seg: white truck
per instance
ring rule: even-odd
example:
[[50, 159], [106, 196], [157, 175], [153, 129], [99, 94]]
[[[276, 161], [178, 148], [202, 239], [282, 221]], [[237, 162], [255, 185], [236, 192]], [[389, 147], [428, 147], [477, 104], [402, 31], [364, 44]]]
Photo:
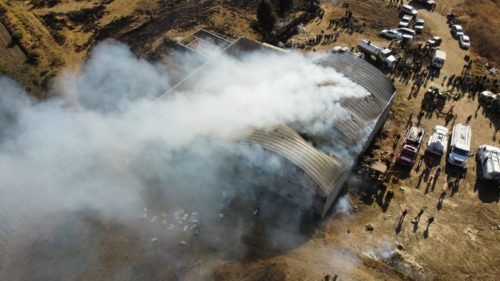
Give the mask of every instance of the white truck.
[[500, 188], [500, 148], [495, 147], [487, 145], [480, 145], [476, 155], [478, 163], [478, 175], [481, 180], [487, 181], [493, 184]]
[[471, 139], [472, 135], [471, 128], [468, 124], [456, 124], [453, 129], [451, 142], [450, 143], [450, 152], [448, 158], [448, 163], [455, 166], [462, 168], [466, 168], [467, 162], [471, 155], [470, 149], [471, 143]]
[[446, 54], [445, 52], [440, 50], [436, 50], [433, 55], [432, 58], [431, 64], [433, 68], [434, 67], [440, 69], [442, 68], [446, 60]]
[[358, 48], [365, 53], [371, 55], [375, 56], [378, 60], [382, 61], [387, 67], [391, 68], [394, 64], [396, 60], [396, 59], [392, 54], [392, 50], [391, 50], [387, 48], [383, 48], [372, 43], [368, 40], [364, 39], [361, 39], [358, 44]]
[[428, 145], [426, 151], [435, 155], [439, 156], [443, 155], [446, 151], [446, 150], [448, 143], [448, 130], [445, 126], [437, 125], [433, 130], [433, 132], [429, 140]]

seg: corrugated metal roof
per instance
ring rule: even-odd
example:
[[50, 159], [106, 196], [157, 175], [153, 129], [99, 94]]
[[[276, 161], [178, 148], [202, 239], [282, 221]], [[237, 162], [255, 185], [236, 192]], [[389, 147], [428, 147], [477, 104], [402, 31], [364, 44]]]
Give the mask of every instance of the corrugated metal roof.
[[[394, 94], [394, 88], [391, 83], [380, 70], [363, 60], [351, 54], [332, 54], [321, 59], [318, 63], [326, 67], [332, 67], [354, 82], [365, 88], [372, 95], [361, 98], [342, 98], [339, 103], [351, 114], [345, 118], [336, 120], [332, 129], [335, 137], [325, 136], [336, 151], [349, 151], [358, 145], [363, 146], [362, 142], [365, 135], [367, 126], [378, 118], [384, 110]], [[260, 145], [266, 149], [282, 156], [299, 167], [317, 183], [322, 194], [327, 197], [336, 187], [340, 188], [343, 183], [339, 182], [343, 175], [350, 170], [357, 155], [346, 155], [339, 152], [331, 152], [327, 154], [315, 148], [301, 137], [297, 132], [283, 124], [271, 130], [255, 130], [243, 140]], [[224, 53], [238, 57], [242, 53], [260, 50], [276, 51], [254, 41], [244, 38], [240, 38], [225, 49]], [[196, 79], [194, 75], [190, 75], [173, 88], [167, 94], [176, 89], [182, 89], [189, 86], [189, 79]], [[351, 156], [350, 160], [345, 158]]]
[[[350, 112], [351, 116], [335, 121], [333, 128], [336, 133], [334, 138], [330, 140], [331, 145], [337, 146], [338, 150], [350, 150], [358, 145], [363, 146], [367, 126], [379, 117], [390, 101], [395, 90], [391, 83], [380, 70], [363, 60], [351, 54], [333, 54], [321, 59], [319, 63], [324, 66], [333, 68], [364, 88], [369, 92], [371, 96], [360, 98], [343, 98], [340, 102], [345, 109]], [[318, 150], [308, 143], [297, 133], [284, 124], [273, 130], [268, 131], [258, 130], [254, 131], [248, 138], [249, 141], [256, 143], [273, 152], [279, 154], [298, 166], [316, 182], [326, 197], [336, 188], [342, 185], [339, 181], [343, 174], [350, 170], [354, 161], [336, 152], [330, 152], [328, 155]], [[358, 155], [349, 155], [354, 159]], [[235, 45], [231, 47], [238, 49]]]
[[315, 181], [319, 186], [324, 195], [328, 195], [335, 185], [337, 181], [346, 170], [349, 169], [349, 165], [341, 158], [337, 158], [334, 156], [330, 156], [316, 149], [302, 138], [301, 136], [292, 129], [284, 125], [280, 125], [272, 130], [255, 130], [245, 139], [247, 141], [258, 144], [270, 151], [282, 156], [299, 167]]

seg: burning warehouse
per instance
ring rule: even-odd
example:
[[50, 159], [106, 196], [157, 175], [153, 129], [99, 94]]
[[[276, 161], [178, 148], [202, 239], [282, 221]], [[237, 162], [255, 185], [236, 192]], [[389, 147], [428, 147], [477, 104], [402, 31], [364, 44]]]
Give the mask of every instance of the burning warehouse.
[[[316, 132], [307, 128], [308, 124], [280, 124], [271, 129], [263, 129], [257, 128], [246, 134], [239, 142], [260, 147], [269, 155], [261, 157], [254, 162], [253, 167], [243, 167], [235, 162], [235, 173], [258, 185], [265, 181], [266, 190], [291, 202], [302, 209], [313, 209], [320, 217], [324, 217], [342, 189], [357, 158], [369, 145], [388, 117], [395, 91], [390, 81], [378, 69], [351, 53], [332, 54], [318, 58], [316, 64], [332, 69], [364, 88], [368, 94], [361, 97], [348, 95], [340, 97], [336, 103], [340, 117], [325, 121], [329, 130]], [[231, 42], [203, 30], [196, 33], [188, 40], [188, 44], [178, 44], [176, 49], [183, 48], [200, 56], [202, 63], [199, 67], [160, 98], [187, 91], [210, 64], [217, 63], [218, 56], [228, 55], [236, 59], [256, 51], [281, 53], [286, 51], [266, 44], [262, 44], [243, 38]], [[264, 171], [270, 155], [285, 163], [271, 173]], [[321, 88], [336, 87], [336, 82], [324, 81], [315, 86]], [[200, 52], [194, 46], [202, 42], [204, 47], [200, 50], [206, 50], [206, 44], [212, 44], [211, 52]]]

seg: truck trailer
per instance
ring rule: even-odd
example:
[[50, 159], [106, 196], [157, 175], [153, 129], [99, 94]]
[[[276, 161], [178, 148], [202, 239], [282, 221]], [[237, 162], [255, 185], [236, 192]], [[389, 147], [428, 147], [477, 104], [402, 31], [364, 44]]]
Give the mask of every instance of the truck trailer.
[[365, 39], [361, 39], [358, 44], [358, 48], [365, 53], [373, 56], [377, 58], [377, 60], [381, 61], [385, 64], [384, 65], [390, 68], [392, 67], [396, 60], [396, 59], [392, 54], [392, 50], [387, 48], [383, 48], [379, 46], [374, 44], [370, 41]]

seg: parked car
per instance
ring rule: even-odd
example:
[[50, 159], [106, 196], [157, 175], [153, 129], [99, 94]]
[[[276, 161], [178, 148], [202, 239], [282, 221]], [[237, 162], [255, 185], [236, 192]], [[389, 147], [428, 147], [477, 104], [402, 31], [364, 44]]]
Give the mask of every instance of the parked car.
[[428, 42], [426, 44], [432, 47], [436, 47], [441, 45], [442, 39], [442, 38], [438, 36], [435, 36], [430, 39], [426, 41]]
[[409, 5], [403, 5], [401, 11], [402, 14], [406, 14], [408, 15], [415, 16], [419, 13], [418, 12], [413, 6]]
[[497, 99], [497, 95], [493, 93], [490, 91], [482, 91], [479, 95], [479, 101], [482, 102], [490, 102]]
[[350, 50], [351, 49], [345, 46], [336, 46], [330, 50], [333, 53], [348, 53]]
[[395, 29], [385, 29], [380, 32], [380, 36], [391, 39], [401, 39], [403, 36], [404, 35]]
[[447, 19], [450, 20], [458, 18], [457, 17], [457, 15], [453, 13], [449, 13], [448, 15], [447, 13]]
[[401, 19], [399, 23], [399, 27], [409, 27], [410, 24], [413, 18], [412, 16], [408, 15], [404, 15]]
[[423, 31], [425, 23], [425, 20], [423, 19], [417, 19], [415, 25], [414, 24], [414, 29], [417, 33], [421, 33]]
[[424, 7], [430, 10], [432, 10], [436, 5], [435, 1], [433, 0], [416, 0], [419, 2], [424, 5]]
[[464, 49], [469, 49], [470, 47], [470, 40], [469, 36], [465, 35], [461, 35], [463, 36], [460, 36], [459, 43], [460, 47]]
[[416, 31], [410, 28], [400, 27], [401, 28], [397, 28], [396, 30], [404, 35], [409, 35], [413, 37], [413, 38], [416, 37]]
[[435, 50], [435, 51], [432, 57], [431, 62], [432, 67], [439, 69], [441, 69], [443, 66], [446, 60], [446, 52], [445, 52], [441, 50]]
[[463, 29], [461, 25], [453, 25], [451, 29], [453, 37], [457, 39], [459, 39], [464, 33], [463, 34]]
[[447, 128], [443, 126], [438, 125], [434, 127], [433, 132], [428, 142], [428, 145], [426, 151], [433, 154], [437, 156], [439, 156], [443, 155], [446, 151], [446, 150], [448, 143], [448, 130]]

